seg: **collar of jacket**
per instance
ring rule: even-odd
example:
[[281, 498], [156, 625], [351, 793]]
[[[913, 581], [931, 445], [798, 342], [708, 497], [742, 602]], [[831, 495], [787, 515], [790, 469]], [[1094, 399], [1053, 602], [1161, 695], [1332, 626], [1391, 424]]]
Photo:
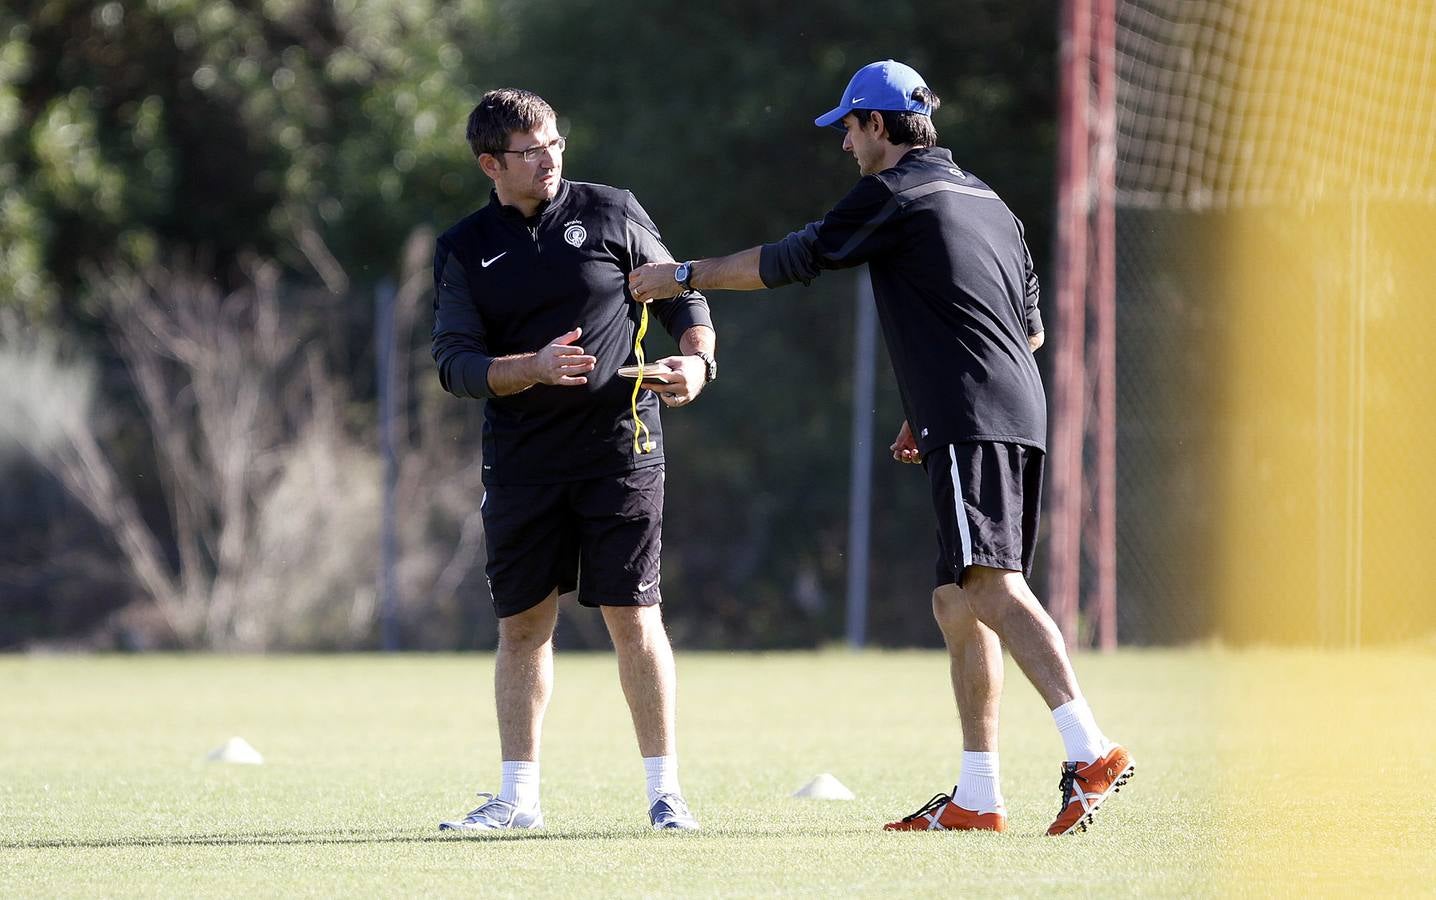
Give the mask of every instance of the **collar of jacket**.
[[561, 178], [558, 190], [553, 198], [541, 203], [534, 216], [525, 218], [516, 207], [500, 203], [496, 190], [491, 189], [490, 204], [501, 218], [530, 225], [534, 225], [554, 215], [566, 202], [570, 193], [570, 182], [565, 178]]
[[949, 149], [935, 145], [924, 147], [916, 147], [904, 154], [904, 159], [922, 160], [929, 159], [948, 165], [955, 165]]

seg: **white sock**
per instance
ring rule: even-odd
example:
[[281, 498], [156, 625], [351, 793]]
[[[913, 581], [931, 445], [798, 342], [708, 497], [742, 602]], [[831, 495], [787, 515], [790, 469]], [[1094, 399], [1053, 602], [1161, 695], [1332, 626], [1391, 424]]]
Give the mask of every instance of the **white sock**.
[[1094, 717], [1085, 699], [1079, 697], [1051, 711], [1065, 746], [1066, 760], [1082, 763], [1093, 762], [1105, 752], [1108, 742], [1096, 724]]
[[535, 809], [539, 807], [540, 789], [539, 775], [540, 767], [539, 761], [514, 760], [504, 760], [502, 764], [502, 779], [498, 799], [513, 803], [521, 809]]
[[656, 801], [660, 793], [681, 794], [678, 777], [678, 764], [676, 755], [643, 758], [646, 775], [648, 799], [650, 806]]
[[999, 778], [998, 752], [963, 751], [960, 777], [954, 790], [953, 799], [957, 806], [980, 813], [991, 813], [1005, 807], [1000, 789]]

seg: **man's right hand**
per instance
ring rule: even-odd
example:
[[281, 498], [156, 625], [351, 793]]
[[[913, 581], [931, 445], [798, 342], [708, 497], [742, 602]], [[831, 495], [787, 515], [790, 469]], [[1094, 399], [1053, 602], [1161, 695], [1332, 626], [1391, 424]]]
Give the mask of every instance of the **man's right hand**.
[[643, 264], [629, 273], [628, 278], [630, 293], [637, 302], [647, 303], [677, 296], [684, 288], [673, 278], [679, 264], [668, 262]]
[[906, 463], [921, 463], [921, 457], [908, 423], [905, 419], [895, 440], [890, 447], [894, 460]]
[[510, 396], [529, 389], [536, 384], [567, 386], [583, 385], [587, 382], [586, 373], [594, 369], [596, 357], [584, 353], [583, 348], [574, 344], [583, 331], [577, 327], [535, 352], [506, 356], [493, 360], [487, 375], [490, 391], [494, 397]]
[[532, 369], [530, 373], [535, 383], [567, 386], [587, 384], [586, 373], [594, 369], [597, 360], [594, 356], [585, 354], [583, 348], [573, 343], [581, 336], [582, 328], [577, 327], [555, 339], [531, 358]]

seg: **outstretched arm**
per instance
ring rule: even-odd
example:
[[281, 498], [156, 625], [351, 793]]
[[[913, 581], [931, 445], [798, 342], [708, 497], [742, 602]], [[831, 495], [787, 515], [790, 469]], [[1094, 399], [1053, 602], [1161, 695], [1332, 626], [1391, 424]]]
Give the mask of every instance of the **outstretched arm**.
[[[766, 287], [759, 274], [761, 247], [756, 246], [727, 256], [693, 261], [691, 265], [690, 287], [699, 290], [758, 290]], [[630, 290], [636, 300], [646, 302], [672, 297], [683, 291], [683, 286], [673, 278], [679, 264], [670, 262], [660, 262], [637, 267], [629, 276]]]
[[[809, 283], [823, 270], [847, 268], [861, 264], [883, 253], [896, 238], [896, 230], [879, 227], [897, 210], [891, 190], [875, 177], [864, 177], [821, 221], [813, 222], [775, 242], [749, 248], [726, 256], [692, 261], [689, 285], [698, 290], [752, 290], [774, 288], [796, 282]], [[683, 286], [674, 279], [677, 264], [665, 262], [636, 267], [629, 277], [631, 294], [642, 303], [674, 296]]]
[[[800, 282], [808, 284], [823, 270], [854, 267], [884, 253], [898, 237], [895, 229], [881, 227], [898, 208], [891, 190], [876, 177], [866, 176], [818, 222], [813, 222], [775, 242], [749, 248], [729, 255], [692, 261], [689, 285], [698, 290], [759, 290]], [[648, 302], [674, 296], [683, 288], [674, 278], [677, 264], [657, 261], [634, 269], [629, 275], [630, 291], [637, 301]]]

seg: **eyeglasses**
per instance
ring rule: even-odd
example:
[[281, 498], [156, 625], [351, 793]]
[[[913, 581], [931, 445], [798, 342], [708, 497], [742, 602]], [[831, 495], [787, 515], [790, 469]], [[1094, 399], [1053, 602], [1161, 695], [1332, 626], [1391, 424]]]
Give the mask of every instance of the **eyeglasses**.
[[520, 155], [524, 162], [531, 163], [537, 160], [544, 151], [549, 150], [555, 155], [561, 154], [564, 150], [566, 145], [566, 138], [561, 136], [550, 142], [534, 147], [518, 150], [503, 149], [495, 152], [499, 153]]

